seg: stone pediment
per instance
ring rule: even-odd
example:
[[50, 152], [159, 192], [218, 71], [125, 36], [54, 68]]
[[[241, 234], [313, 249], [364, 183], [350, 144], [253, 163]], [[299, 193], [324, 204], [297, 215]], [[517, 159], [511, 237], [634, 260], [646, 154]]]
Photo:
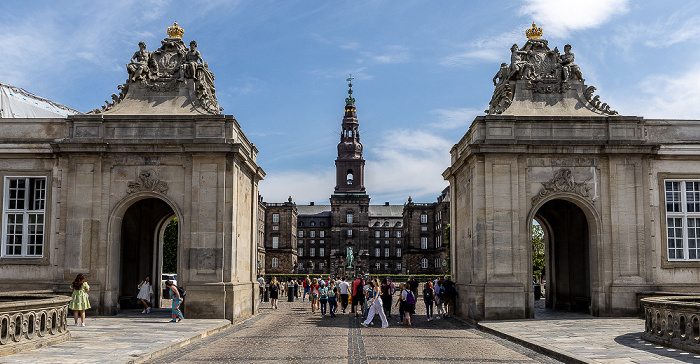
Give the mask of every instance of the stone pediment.
[[550, 49], [547, 40], [540, 38], [542, 30], [534, 25], [526, 32], [528, 40], [521, 50], [516, 43], [511, 48], [511, 64], [503, 63], [493, 79], [495, 88], [487, 114], [522, 115], [590, 116], [617, 115], [616, 111], [610, 109], [609, 105], [601, 102], [598, 96], [594, 96], [595, 87], [585, 85], [580, 68], [576, 63], [570, 45], [566, 45], [562, 55], [557, 47]]
[[203, 61], [195, 41], [191, 41], [189, 49], [181, 38], [185, 31], [176, 24], [168, 29], [168, 38], [161, 41], [161, 47], [154, 51], [146, 51], [146, 43], [140, 42], [138, 51], [134, 53], [130, 61], [126, 66], [128, 77], [124, 84], [118, 86], [120, 93], [111, 95], [111, 101], [106, 101], [100, 109], [91, 110], [90, 114], [145, 115], [220, 114], [223, 109], [219, 107], [215, 92], [214, 75], [209, 69], [208, 64]]

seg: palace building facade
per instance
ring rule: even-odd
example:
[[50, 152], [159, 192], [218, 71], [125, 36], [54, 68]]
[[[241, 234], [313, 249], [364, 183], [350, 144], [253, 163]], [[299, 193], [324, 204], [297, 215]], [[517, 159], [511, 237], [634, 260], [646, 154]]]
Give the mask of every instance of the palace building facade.
[[264, 262], [260, 262], [259, 272], [270, 274], [304, 273], [349, 276], [359, 273], [382, 274], [445, 274], [447, 270], [447, 247], [444, 236], [449, 224], [449, 192], [446, 188], [435, 203], [414, 203], [410, 197], [405, 205], [372, 205], [364, 185], [364, 168], [363, 147], [360, 141], [359, 124], [350, 80], [350, 84], [343, 117], [336, 161], [336, 183], [329, 205], [296, 205], [291, 198], [285, 203], [263, 203], [266, 210], [265, 219]]

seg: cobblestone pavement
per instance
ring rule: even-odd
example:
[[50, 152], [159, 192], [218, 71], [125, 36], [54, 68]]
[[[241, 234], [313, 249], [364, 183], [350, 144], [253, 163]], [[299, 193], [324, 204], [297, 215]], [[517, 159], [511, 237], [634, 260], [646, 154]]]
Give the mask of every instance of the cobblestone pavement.
[[625, 317], [619, 318], [597, 318], [585, 314], [548, 310], [543, 309], [544, 299], [536, 302], [535, 319], [530, 320], [498, 321], [483, 321], [478, 324], [484, 330], [496, 332], [500, 335], [519, 343], [557, 352], [572, 361], [595, 363], [637, 363], [641, 364], [672, 363], [700, 363], [700, 355], [665, 347], [642, 340], [641, 335], [644, 329], [644, 320], [640, 318]]
[[311, 312], [309, 302], [293, 302], [280, 302], [277, 311], [264, 306], [260, 315], [241, 324], [153, 360], [148, 363], [235, 362], [249, 363], [272, 362], [309, 363], [369, 363], [392, 362], [411, 363], [452, 362], [487, 363], [558, 363], [558, 361], [493, 335], [482, 332], [460, 320], [449, 318], [428, 322], [424, 314], [425, 308], [419, 301], [412, 328], [399, 325], [396, 313], [389, 318], [390, 328], [382, 329], [378, 316], [375, 320], [375, 327], [364, 328], [353, 315], [340, 313], [334, 318]]

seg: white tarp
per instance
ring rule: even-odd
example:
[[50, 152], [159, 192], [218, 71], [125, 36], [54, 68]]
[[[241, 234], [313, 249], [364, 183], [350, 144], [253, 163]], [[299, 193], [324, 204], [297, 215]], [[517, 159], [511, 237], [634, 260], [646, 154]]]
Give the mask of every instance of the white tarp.
[[30, 93], [22, 89], [6, 84], [0, 82], [0, 118], [64, 118], [69, 115], [82, 114], [78, 111]]

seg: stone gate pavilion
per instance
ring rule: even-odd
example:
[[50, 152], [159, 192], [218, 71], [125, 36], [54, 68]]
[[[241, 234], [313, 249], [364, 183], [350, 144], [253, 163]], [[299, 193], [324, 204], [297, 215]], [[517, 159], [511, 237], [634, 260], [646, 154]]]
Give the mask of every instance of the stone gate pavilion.
[[476, 117], [466, 134], [451, 150], [451, 166], [442, 174], [449, 182], [452, 199], [451, 222], [452, 272], [458, 285], [458, 314], [477, 320], [524, 318], [534, 317], [531, 235], [533, 219], [544, 229], [547, 289], [546, 307], [584, 311], [596, 316], [637, 315], [640, 295], [664, 292], [698, 292], [700, 279], [700, 120], [654, 120], [633, 116], [621, 116], [594, 96], [595, 87], [586, 86], [569, 44], [562, 53], [540, 37], [543, 30], [533, 25], [523, 49], [513, 44], [510, 64], [503, 63], [494, 79], [495, 90], [485, 116]]
[[0, 290], [48, 290], [65, 293], [76, 274], [83, 273], [91, 286], [90, 301], [98, 314], [115, 314], [136, 294], [139, 280], [150, 274], [157, 295], [161, 288], [162, 245], [165, 226], [174, 216], [178, 218], [177, 283], [187, 289], [186, 317], [240, 319], [253, 314], [256, 308], [255, 287], [257, 188], [265, 172], [256, 164], [257, 148], [246, 138], [234, 116], [221, 114], [214, 88], [214, 75], [202, 58], [193, 40], [187, 47], [182, 39], [184, 31], [176, 25], [168, 29], [168, 36], [155, 51], [147, 51], [143, 42], [127, 66], [128, 79], [102, 108], [83, 115], [73, 115], [66, 118], [0, 119], [0, 165], [2, 237], [0, 260]]

